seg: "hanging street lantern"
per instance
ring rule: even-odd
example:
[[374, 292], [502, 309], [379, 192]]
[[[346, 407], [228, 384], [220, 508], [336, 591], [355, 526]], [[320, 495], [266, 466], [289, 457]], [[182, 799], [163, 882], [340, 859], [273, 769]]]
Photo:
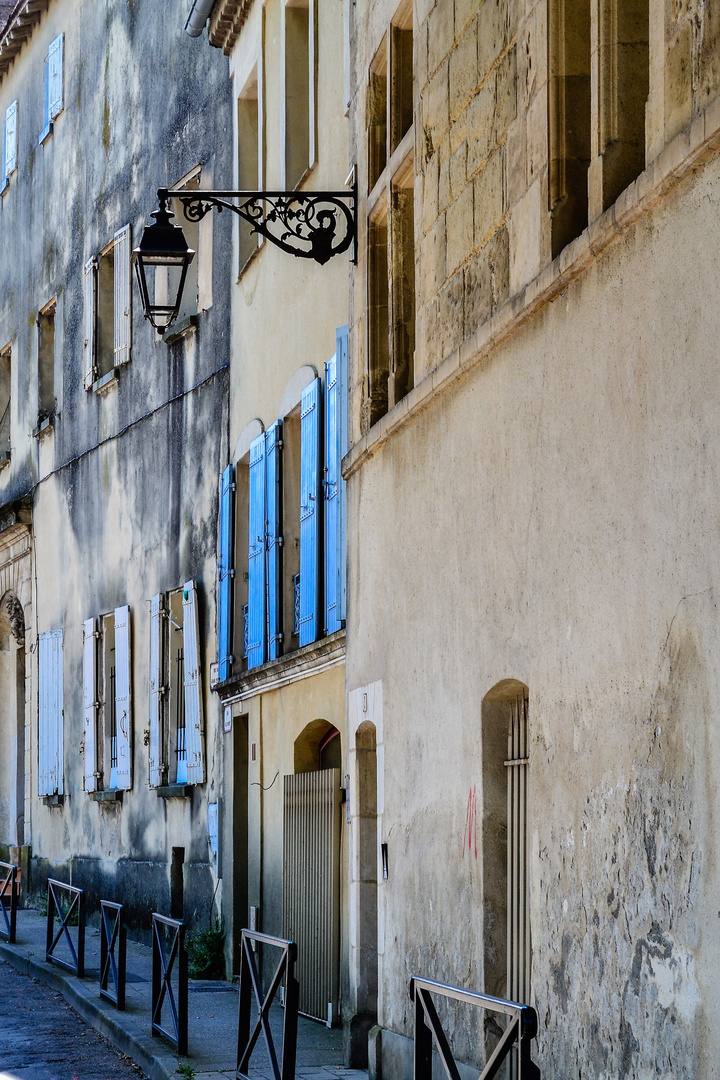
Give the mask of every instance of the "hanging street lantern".
[[[356, 262], [356, 220], [357, 184], [354, 168], [347, 180], [351, 190], [331, 192], [293, 190], [284, 192], [254, 191], [158, 190], [160, 208], [153, 213], [154, 224], [146, 226], [139, 246], [133, 252], [144, 313], [160, 333], [164, 333], [178, 317], [188, 267], [195, 254], [188, 246], [180, 226], [171, 222], [173, 215], [167, 208], [171, 198], [182, 204], [184, 216], [189, 222], [199, 222], [212, 210], [229, 210], [249, 224], [253, 231], [286, 253], [324, 265], [333, 257], [352, 248], [352, 259]], [[155, 267], [155, 287], [151, 300], [147, 271], [148, 267]]]
[[169, 192], [161, 188], [158, 192], [159, 208], [151, 215], [155, 222], [145, 227], [138, 247], [133, 250], [132, 256], [135, 266], [144, 314], [160, 334], [164, 333], [178, 316], [187, 272], [190, 265], [195, 256], [195, 251], [189, 248], [181, 226], [173, 222], [174, 214], [169, 209]]

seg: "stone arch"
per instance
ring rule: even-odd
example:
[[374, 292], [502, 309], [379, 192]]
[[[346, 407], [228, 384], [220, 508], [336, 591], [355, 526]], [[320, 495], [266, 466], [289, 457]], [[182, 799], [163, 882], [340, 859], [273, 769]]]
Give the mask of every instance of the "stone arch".
[[319, 718], [309, 722], [295, 740], [294, 747], [294, 773], [300, 773], [318, 771], [322, 766], [322, 750], [330, 739], [340, 739], [340, 734], [337, 728], [325, 719]]

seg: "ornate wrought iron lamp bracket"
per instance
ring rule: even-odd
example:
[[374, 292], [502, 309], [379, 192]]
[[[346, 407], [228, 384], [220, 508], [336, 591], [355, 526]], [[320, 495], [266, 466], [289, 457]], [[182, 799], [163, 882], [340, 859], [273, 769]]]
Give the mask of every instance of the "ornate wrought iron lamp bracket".
[[336, 192], [302, 191], [219, 191], [158, 189], [158, 196], [162, 207], [171, 197], [182, 203], [185, 220], [197, 223], [212, 210], [229, 210], [247, 222], [254, 231], [285, 252], [300, 258], [313, 259], [321, 265], [352, 247], [352, 260], [356, 263], [356, 223], [357, 185], [355, 181], [347, 190]]

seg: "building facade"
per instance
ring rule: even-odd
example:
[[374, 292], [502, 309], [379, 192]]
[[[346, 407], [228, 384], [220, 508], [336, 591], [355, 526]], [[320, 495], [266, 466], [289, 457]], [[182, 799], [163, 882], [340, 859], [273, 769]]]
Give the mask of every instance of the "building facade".
[[79, 0], [10, 4], [0, 41], [0, 104], [4, 148], [0, 205], [1, 438], [2, 716], [0, 723], [0, 848], [24, 863], [26, 889], [41, 891], [48, 874], [85, 888], [91, 910], [100, 897], [123, 901], [131, 927], [146, 928], [153, 909], [208, 922], [217, 888], [217, 786], [211, 782], [220, 742], [219, 709], [210, 692], [209, 666], [216, 656], [217, 475], [227, 451], [229, 285], [224, 272], [231, 245], [210, 219], [195, 229], [196, 254], [181, 319], [163, 340], [144, 318], [131, 277], [131, 255], [161, 185], [214, 185], [229, 169], [230, 85], [225, 64], [197, 55], [171, 5], [153, 2], [96, 4]]

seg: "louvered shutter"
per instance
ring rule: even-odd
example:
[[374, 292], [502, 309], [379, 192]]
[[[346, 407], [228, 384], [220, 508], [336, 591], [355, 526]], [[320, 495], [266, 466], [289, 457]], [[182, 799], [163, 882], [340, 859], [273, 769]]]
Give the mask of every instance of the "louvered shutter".
[[162, 680], [162, 594], [157, 594], [151, 598], [150, 607], [149, 707], [149, 781], [151, 787], [159, 787], [162, 782], [162, 749], [161, 706], [163, 689]]
[[49, 133], [50, 129], [49, 100], [50, 87], [48, 58], [45, 58], [44, 65], [43, 90], [43, 127], [39, 139], [39, 143], [42, 143]]
[[6, 111], [5, 122], [5, 138], [4, 169], [6, 178], [17, 168], [17, 99], [8, 106]]
[[86, 262], [84, 269], [84, 361], [84, 386], [86, 390], [90, 389], [95, 379], [96, 366], [95, 359], [95, 309], [96, 287], [96, 259], [93, 257]]
[[38, 712], [38, 795], [43, 796], [63, 793], [63, 770], [62, 766], [63, 744], [63, 715], [62, 706], [63, 684], [62, 651], [62, 629], [41, 633], [38, 638], [38, 683], [39, 689]]
[[300, 519], [300, 603], [299, 642], [300, 646], [314, 642], [320, 634], [321, 609], [320, 602], [321, 569], [320, 562], [322, 488], [321, 483], [321, 380], [317, 378], [303, 390], [301, 405], [301, 496]]
[[196, 586], [192, 580], [183, 586], [183, 663], [185, 706], [187, 777], [188, 784], [204, 783], [203, 732], [202, 694], [200, 680], [199, 643], [199, 625]]
[[132, 727], [131, 704], [131, 680], [130, 631], [129, 608], [126, 606], [115, 609], [114, 616], [115, 642], [115, 700], [117, 731], [117, 788], [130, 790], [132, 781], [131, 764], [131, 747]]
[[219, 540], [218, 573], [218, 677], [221, 681], [229, 678], [233, 662], [232, 649], [232, 606], [234, 571], [232, 567], [233, 555], [233, 513], [234, 467], [229, 464], [220, 477]]
[[282, 420], [278, 420], [266, 431], [267, 553], [268, 634], [268, 660], [277, 659], [282, 653], [282, 513], [281, 490], [282, 438]]
[[97, 790], [98, 759], [97, 744], [97, 676], [95, 618], [90, 618], [83, 623], [83, 678], [84, 712], [83, 738], [84, 750], [84, 786], [86, 791], [91, 792]]
[[63, 108], [63, 36], [59, 35], [51, 42], [48, 52], [48, 119], [53, 120]]
[[266, 478], [265, 437], [264, 433], [251, 442], [249, 464], [249, 526], [248, 573], [248, 622], [247, 665], [249, 669], [264, 663], [266, 655], [266, 574], [265, 543], [266, 515]]
[[346, 515], [347, 511], [346, 494], [346, 484], [341, 474], [341, 463], [348, 450], [348, 326], [346, 325], [336, 330], [337, 428], [337, 470], [338, 496], [337, 517], [338, 521], [336, 537], [337, 543], [337, 617], [342, 627], [346, 622]]
[[126, 363], [130, 360], [131, 350], [131, 225], [126, 225], [114, 234], [113, 264], [114, 280], [114, 362], [116, 366]]
[[339, 473], [337, 427], [338, 395], [335, 355], [325, 366], [324, 451], [323, 485], [324, 503], [324, 605], [326, 634], [330, 634], [341, 628], [337, 608], [338, 573], [337, 564], [338, 549], [337, 540], [339, 500], [338, 495], [338, 477]]

